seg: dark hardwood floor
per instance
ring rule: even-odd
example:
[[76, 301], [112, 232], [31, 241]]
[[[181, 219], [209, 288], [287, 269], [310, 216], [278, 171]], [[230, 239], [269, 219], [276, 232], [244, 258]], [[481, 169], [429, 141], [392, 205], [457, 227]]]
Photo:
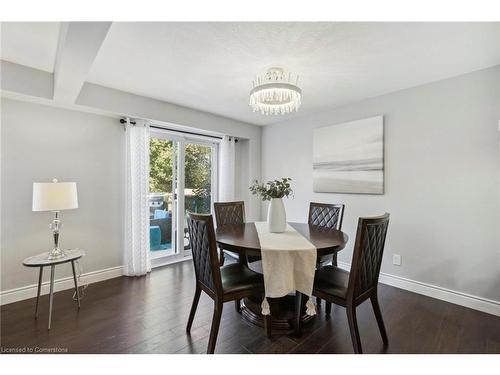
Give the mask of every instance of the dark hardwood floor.
[[[1, 307], [1, 346], [3, 352], [13, 347], [32, 348], [35, 352], [55, 347], [58, 351], [74, 353], [204, 353], [206, 350], [214, 303], [203, 293], [190, 336], [186, 335], [185, 328], [194, 291], [194, 277], [192, 263], [187, 261], [154, 270], [149, 276], [140, 278], [117, 278], [90, 285], [78, 313], [70, 290], [56, 293], [51, 332], [47, 332], [48, 296], [42, 296], [38, 321], [33, 318], [34, 299], [17, 302]], [[495, 316], [380, 284], [379, 298], [389, 338], [389, 346], [384, 349], [369, 300], [358, 308], [358, 318], [364, 353], [500, 353], [500, 318]], [[353, 353], [345, 311], [342, 307], [332, 307], [332, 316], [326, 317], [322, 308], [313, 323], [304, 326], [300, 338], [289, 332], [274, 331], [271, 340], [265, 336], [263, 329], [246, 323], [235, 310], [233, 302], [225, 304], [215, 353]]]

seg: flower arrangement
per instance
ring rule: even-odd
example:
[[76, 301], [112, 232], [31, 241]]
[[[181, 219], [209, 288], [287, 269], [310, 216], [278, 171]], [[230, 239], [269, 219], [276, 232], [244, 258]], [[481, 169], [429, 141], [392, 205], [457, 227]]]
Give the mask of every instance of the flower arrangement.
[[294, 194], [290, 184], [291, 178], [286, 177], [277, 180], [269, 181], [266, 183], [260, 183], [257, 179], [249, 189], [253, 194], [261, 197], [263, 201], [270, 200], [273, 198], [281, 198], [288, 197]]

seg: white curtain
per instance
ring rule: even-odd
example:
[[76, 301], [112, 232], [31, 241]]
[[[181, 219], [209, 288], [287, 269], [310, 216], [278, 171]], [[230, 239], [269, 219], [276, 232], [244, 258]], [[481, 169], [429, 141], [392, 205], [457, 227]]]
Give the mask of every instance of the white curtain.
[[136, 125], [131, 125], [127, 119], [126, 130], [126, 183], [125, 224], [124, 259], [124, 274], [128, 276], [139, 276], [144, 275], [151, 271], [150, 247], [149, 238], [149, 127], [146, 123], [138, 121]]
[[233, 201], [235, 198], [235, 137], [224, 136], [220, 144], [219, 161], [219, 201]]

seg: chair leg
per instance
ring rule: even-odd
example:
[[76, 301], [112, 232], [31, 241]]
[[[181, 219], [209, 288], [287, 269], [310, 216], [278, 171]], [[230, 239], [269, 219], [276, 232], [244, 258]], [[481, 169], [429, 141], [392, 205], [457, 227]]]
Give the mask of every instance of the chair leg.
[[244, 266], [247, 266], [248, 268], [248, 264], [249, 264], [247, 256], [244, 254], [239, 254], [238, 259], [238, 263]]
[[326, 315], [330, 315], [331, 313], [331, 308], [332, 306], [331, 302], [329, 302], [325, 300], [325, 309]]
[[318, 297], [316, 297], [316, 303], [318, 308], [320, 308], [321, 304], [321, 299]]
[[269, 313], [269, 315], [264, 315], [264, 327], [265, 333], [268, 338], [271, 338], [272, 332], [271, 334], [272, 326], [272, 317]]
[[196, 288], [194, 297], [187, 325], [186, 330], [187, 333], [190, 333], [191, 328], [194, 318], [199, 301], [201, 293], [201, 289], [197, 287]]
[[347, 316], [353, 345], [354, 351], [357, 354], [362, 354], [362, 349], [361, 345], [359, 332], [357, 322], [355, 307], [353, 306], [348, 306], [347, 309]]
[[302, 293], [298, 291], [296, 291], [295, 302], [295, 333], [300, 336], [301, 330], [301, 317], [302, 297]]
[[373, 294], [370, 298], [375, 315], [379, 328], [382, 338], [383, 342], [386, 346], [388, 343], [388, 339], [386, 331], [381, 312], [380, 307], [378, 302], [378, 298], [377, 294]]
[[241, 299], [237, 299], [236, 301], [235, 299], [235, 306], [236, 312], [241, 313]]
[[215, 350], [216, 343], [220, 324], [223, 306], [222, 302], [215, 301], [214, 306], [214, 311], [211, 328], [210, 333], [208, 346], [207, 350], [207, 354], [213, 354]]
[[337, 253], [335, 253], [333, 254], [332, 265], [336, 267], [338, 266], [337, 259]]

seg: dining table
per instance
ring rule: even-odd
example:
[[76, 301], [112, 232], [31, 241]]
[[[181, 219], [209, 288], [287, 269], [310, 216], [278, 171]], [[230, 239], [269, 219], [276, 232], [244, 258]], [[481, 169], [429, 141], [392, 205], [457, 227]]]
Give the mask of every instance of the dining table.
[[[261, 247], [256, 227], [252, 221], [247, 223], [225, 225], [216, 229], [216, 240], [220, 249], [233, 252], [239, 254], [239, 262], [246, 265], [255, 272], [262, 273], [262, 263], [259, 259], [261, 255]], [[317, 258], [336, 253], [345, 248], [349, 236], [340, 230], [304, 223], [289, 222], [288, 224], [310, 242], [316, 248]], [[272, 329], [288, 330], [293, 328], [295, 319], [295, 293], [279, 298], [268, 298], [272, 317]], [[253, 324], [263, 327], [264, 321], [261, 311], [261, 304], [264, 294], [256, 294], [242, 300], [241, 311], [243, 318]], [[301, 309], [301, 324], [308, 324], [315, 317], [306, 314], [305, 300]], [[249, 258], [256, 261], [248, 262]]]

